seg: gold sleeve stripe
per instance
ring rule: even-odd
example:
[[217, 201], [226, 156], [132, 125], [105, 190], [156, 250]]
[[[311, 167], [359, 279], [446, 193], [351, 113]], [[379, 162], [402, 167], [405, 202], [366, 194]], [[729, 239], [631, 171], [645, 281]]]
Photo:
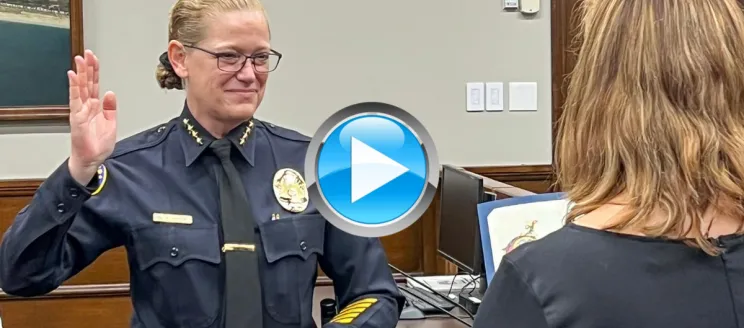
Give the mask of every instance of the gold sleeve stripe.
[[338, 313], [340, 314], [344, 314], [349, 311], [360, 309], [364, 310], [374, 304], [376, 302], [367, 302], [363, 303], [356, 303], [349, 306], [348, 306]]
[[331, 322], [335, 323], [346, 324], [350, 324], [353, 320], [353, 318], [347, 318], [349, 319], [337, 320], [332, 320]]
[[357, 314], [357, 315], [363, 313], [366, 309], [368, 307], [355, 307], [357, 308], [345, 309], [338, 314], [336, 315], [339, 316], [344, 315], [352, 313]]
[[373, 303], [377, 302], [377, 299], [375, 298], [366, 298], [354, 302], [352, 303], [347, 306], [348, 307], [354, 306], [361, 303]]
[[347, 314], [338, 316], [338, 315], [332, 319], [332, 321], [336, 321], [348, 319], [354, 319], [360, 315], [360, 313], [349, 313], [351, 314]]
[[359, 308], [365, 308], [370, 306], [374, 304], [374, 302], [366, 302], [362, 303], [356, 303], [348, 306], [341, 311], [345, 310]]
[[330, 322], [346, 324], [350, 323], [359, 316], [363, 313], [370, 307], [377, 302], [377, 298], [367, 298], [353, 302], [337, 314]]

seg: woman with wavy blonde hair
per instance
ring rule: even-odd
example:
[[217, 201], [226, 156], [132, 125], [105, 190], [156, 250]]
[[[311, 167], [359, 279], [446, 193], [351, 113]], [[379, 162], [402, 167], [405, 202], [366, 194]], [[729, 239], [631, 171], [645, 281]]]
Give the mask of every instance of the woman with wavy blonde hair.
[[744, 13], [737, 0], [603, 0], [585, 2], [582, 8], [581, 47], [570, 83], [557, 138], [556, 162], [559, 185], [575, 205], [569, 210], [566, 226], [537, 241], [521, 246], [503, 258], [494, 276], [474, 327], [744, 327], [744, 206]]

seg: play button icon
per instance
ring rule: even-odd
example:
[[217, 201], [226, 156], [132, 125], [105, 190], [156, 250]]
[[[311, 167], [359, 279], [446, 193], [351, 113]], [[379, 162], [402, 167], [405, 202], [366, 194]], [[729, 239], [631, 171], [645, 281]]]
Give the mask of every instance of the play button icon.
[[399, 108], [384, 103], [361, 103], [342, 109], [323, 123], [312, 139], [306, 156], [305, 171], [310, 199], [327, 220], [338, 228], [355, 235], [370, 237], [379, 237], [392, 234], [404, 229], [417, 220], [424, 212], [432, 201], [439, 178], [439, 166], [432, 139], [420, 123], [408, 113]]
[[409, 171], [409, 169], [362, 142], [352, 136], [351, 141], [351, 202], [353, 203], [370, 193], [376, 190]]

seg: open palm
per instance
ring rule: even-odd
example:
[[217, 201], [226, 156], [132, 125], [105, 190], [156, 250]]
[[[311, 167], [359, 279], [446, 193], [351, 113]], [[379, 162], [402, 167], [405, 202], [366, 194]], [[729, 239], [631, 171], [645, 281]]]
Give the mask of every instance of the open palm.
[[99, 97], [99, 61], [91, 50], [86, 50], [84, 56], [75, 56], [75, 72], [68, 70], [71, 141], [71, 155], [70, 160], [74, 161], [76, 168], [82, 171], [94, 171], [113, 151], [116, 140], [116, 95], [112, 92], [107, 92], [101, 101]]

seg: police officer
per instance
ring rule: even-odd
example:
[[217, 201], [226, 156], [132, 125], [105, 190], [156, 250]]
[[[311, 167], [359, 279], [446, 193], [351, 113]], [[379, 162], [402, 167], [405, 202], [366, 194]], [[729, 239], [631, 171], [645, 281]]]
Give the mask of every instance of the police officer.
[[168, 51], [161, 57], [156, 76], [162, 88], [185, 90], [186, 100], [181, 115], [170, 121], [116, 143], [116, 95], [108, 91], [100, 100], [98, 86], [98, 60], [90, 50], [75, 58], [76, 70], [68, 72], [70, 91], [71, 156], [42, 183], [29, 205], [21, 210], [0, 244], [0, 285], [6, 293], [22, 296], [47, 294], [95, 260], [101, 253], [118, 246], [126, 247], [131, 273], [131, 290], [134, 312], [131, 327], [313, 327], [312, 300], [318, 265], [333, 281], [340, 312], [327, 326], [395, 327], [403, 303], [387, 265], [387, 260], [379, 240], [349, 235], [326, 222], [308, 198], [302, 170], [309, 137], [252, 117], [262, 100], [269, 72], [275, 69], [283, 55], [270, 47], [270, 32], [262, 5], [256, 0], [178, 0], [171, 10]]

